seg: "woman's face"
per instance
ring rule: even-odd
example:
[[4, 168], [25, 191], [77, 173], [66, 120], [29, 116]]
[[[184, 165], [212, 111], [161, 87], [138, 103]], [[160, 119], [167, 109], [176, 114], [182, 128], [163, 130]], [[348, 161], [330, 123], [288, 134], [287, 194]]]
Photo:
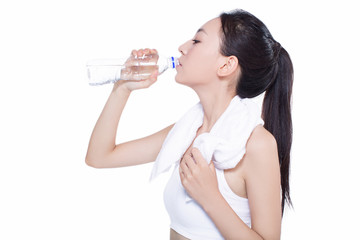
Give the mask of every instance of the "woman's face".
[[206, 84], [217, 77], [217, 70], [219, 66], [221, 58], [220, 50], [220, 33], [221, 23], [219, 18], [211, 20], [205, 24], [198, 30], [193, 39], [189, 40], [180, 46], [179, 49], [181, 56], [179, 59], [180, 65], [176, 68], [177, 72], [175, 79], [178, 83], [193, 87]]

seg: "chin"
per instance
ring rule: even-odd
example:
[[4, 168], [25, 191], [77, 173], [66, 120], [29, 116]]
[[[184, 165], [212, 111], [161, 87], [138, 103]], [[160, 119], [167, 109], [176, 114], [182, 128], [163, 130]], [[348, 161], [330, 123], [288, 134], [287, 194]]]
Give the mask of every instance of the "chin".
[[175, 80], [178, 84], [179, 84], [190, 87], [189, 85], [190, 85], [188, 81], [187, 81], [183, 78], [177, 77], [176, 75]]
[[179, 84], [186, 86], [194, 90], [195, 90], [196, 86], [200, 85], [202, 84], [195, 80], [198, 80], [194, 78], [189, 78], [181, 77], [177, 75], [175, 77], [175, 81]]
[[175, 81], [180, 84], [184, 84], [184, 80], [183, 82], [184, 79], [179, 76], [178, 77], [178, 73], [175, 77]]

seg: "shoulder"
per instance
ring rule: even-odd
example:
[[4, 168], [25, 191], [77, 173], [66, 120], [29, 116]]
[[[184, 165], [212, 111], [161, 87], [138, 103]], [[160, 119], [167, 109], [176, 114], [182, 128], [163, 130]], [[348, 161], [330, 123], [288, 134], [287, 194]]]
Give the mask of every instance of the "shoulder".
[[[277, 185], [279, 183], [277, 179], [279, 179], [280, 171], [278, 158], [276, 141], [272, 134], [263, 127], [264, 126], [258, 125], [253, 131], [247, 142], [245, 155], [239, 162], [235, 168], [227, 170], [225, 176], [230, 187], [240, 196], [249, 197], [253, 189], [261, 190], [261, 186], [268, 186], [269, 183], [275, 180]], [[242, 187], [241, 183], [245, 183], [247, 185]]]
[[246, 146], [246, 150], [247, 154], [255, 155], [253, 154], [259, 154], [259, 150], [266, 151], [272, 151], [276, 150], [277, 152], [277, 145], [276, 140], [272, 134], [261, 125], [255, 127], [249, 138]]
[[247, 143], [247, 150], [244, 159], [244, 177], [251, 215], [252, 228], [257, 232], [263, 236], [280, 235], [281, 217], [281, 179], [276, 140], [271, 133], [262, 126], [258, 126], [254, 130]]
[[261, 171], [261, 169], [269, 169], [269, 167], [274, 167], [279, 168], [277, 145], [276, 140], [272, 134], [267, 130], [263, 126], [259, 125], [253, 131], [248, 140], [246, 147], [246, 153], [244, 159], [244, 164], [251, 172], [256, 171]]

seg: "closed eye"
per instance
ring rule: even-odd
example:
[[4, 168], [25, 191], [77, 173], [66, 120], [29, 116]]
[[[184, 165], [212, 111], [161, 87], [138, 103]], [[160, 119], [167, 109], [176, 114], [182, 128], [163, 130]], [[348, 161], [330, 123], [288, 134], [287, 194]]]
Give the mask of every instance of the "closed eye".
[[196, 44], [200, 42], [199, 40], [194, 39], [192, 40], [194, 45], [195, 44]]

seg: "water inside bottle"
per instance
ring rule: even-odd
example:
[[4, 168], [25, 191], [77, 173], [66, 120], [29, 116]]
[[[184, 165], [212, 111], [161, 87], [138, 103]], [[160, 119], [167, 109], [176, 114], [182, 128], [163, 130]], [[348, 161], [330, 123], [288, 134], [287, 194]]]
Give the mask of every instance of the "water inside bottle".
[[100, 85], [108, 83], [113, 83], [119, 80], [141, 80], [148, 79], [156, 70], [160, 74], [164, 72], [169, 66], [169, 58], [167, 63], [162, 60], [159, 66], [159, 56], [156, 54], [151, 54], [138, 57], [136, 56], [131, 56], [127, 59], [96, 59], [92, 60], [87, 63], [87, 67], [89, 82], [90, 85]]
[[87, 65], [87, 70], [89, 82], [90, 85], [95, 85], [93, 86], [100, 85], [109, 83], [113, 83], [119, 80], [119, 70], [122, 66], [110, 65], [92, 65], [94, 66], [89, 65], [88, 67]]
[[120, 79], [127, 80], [143, 80], [149, 78], [155, 71], [159, 70], [159, 69], [158, 65], [154, 65], [153, 64], [149, 65], [127, 66], [121, 70], [121, 72]]

